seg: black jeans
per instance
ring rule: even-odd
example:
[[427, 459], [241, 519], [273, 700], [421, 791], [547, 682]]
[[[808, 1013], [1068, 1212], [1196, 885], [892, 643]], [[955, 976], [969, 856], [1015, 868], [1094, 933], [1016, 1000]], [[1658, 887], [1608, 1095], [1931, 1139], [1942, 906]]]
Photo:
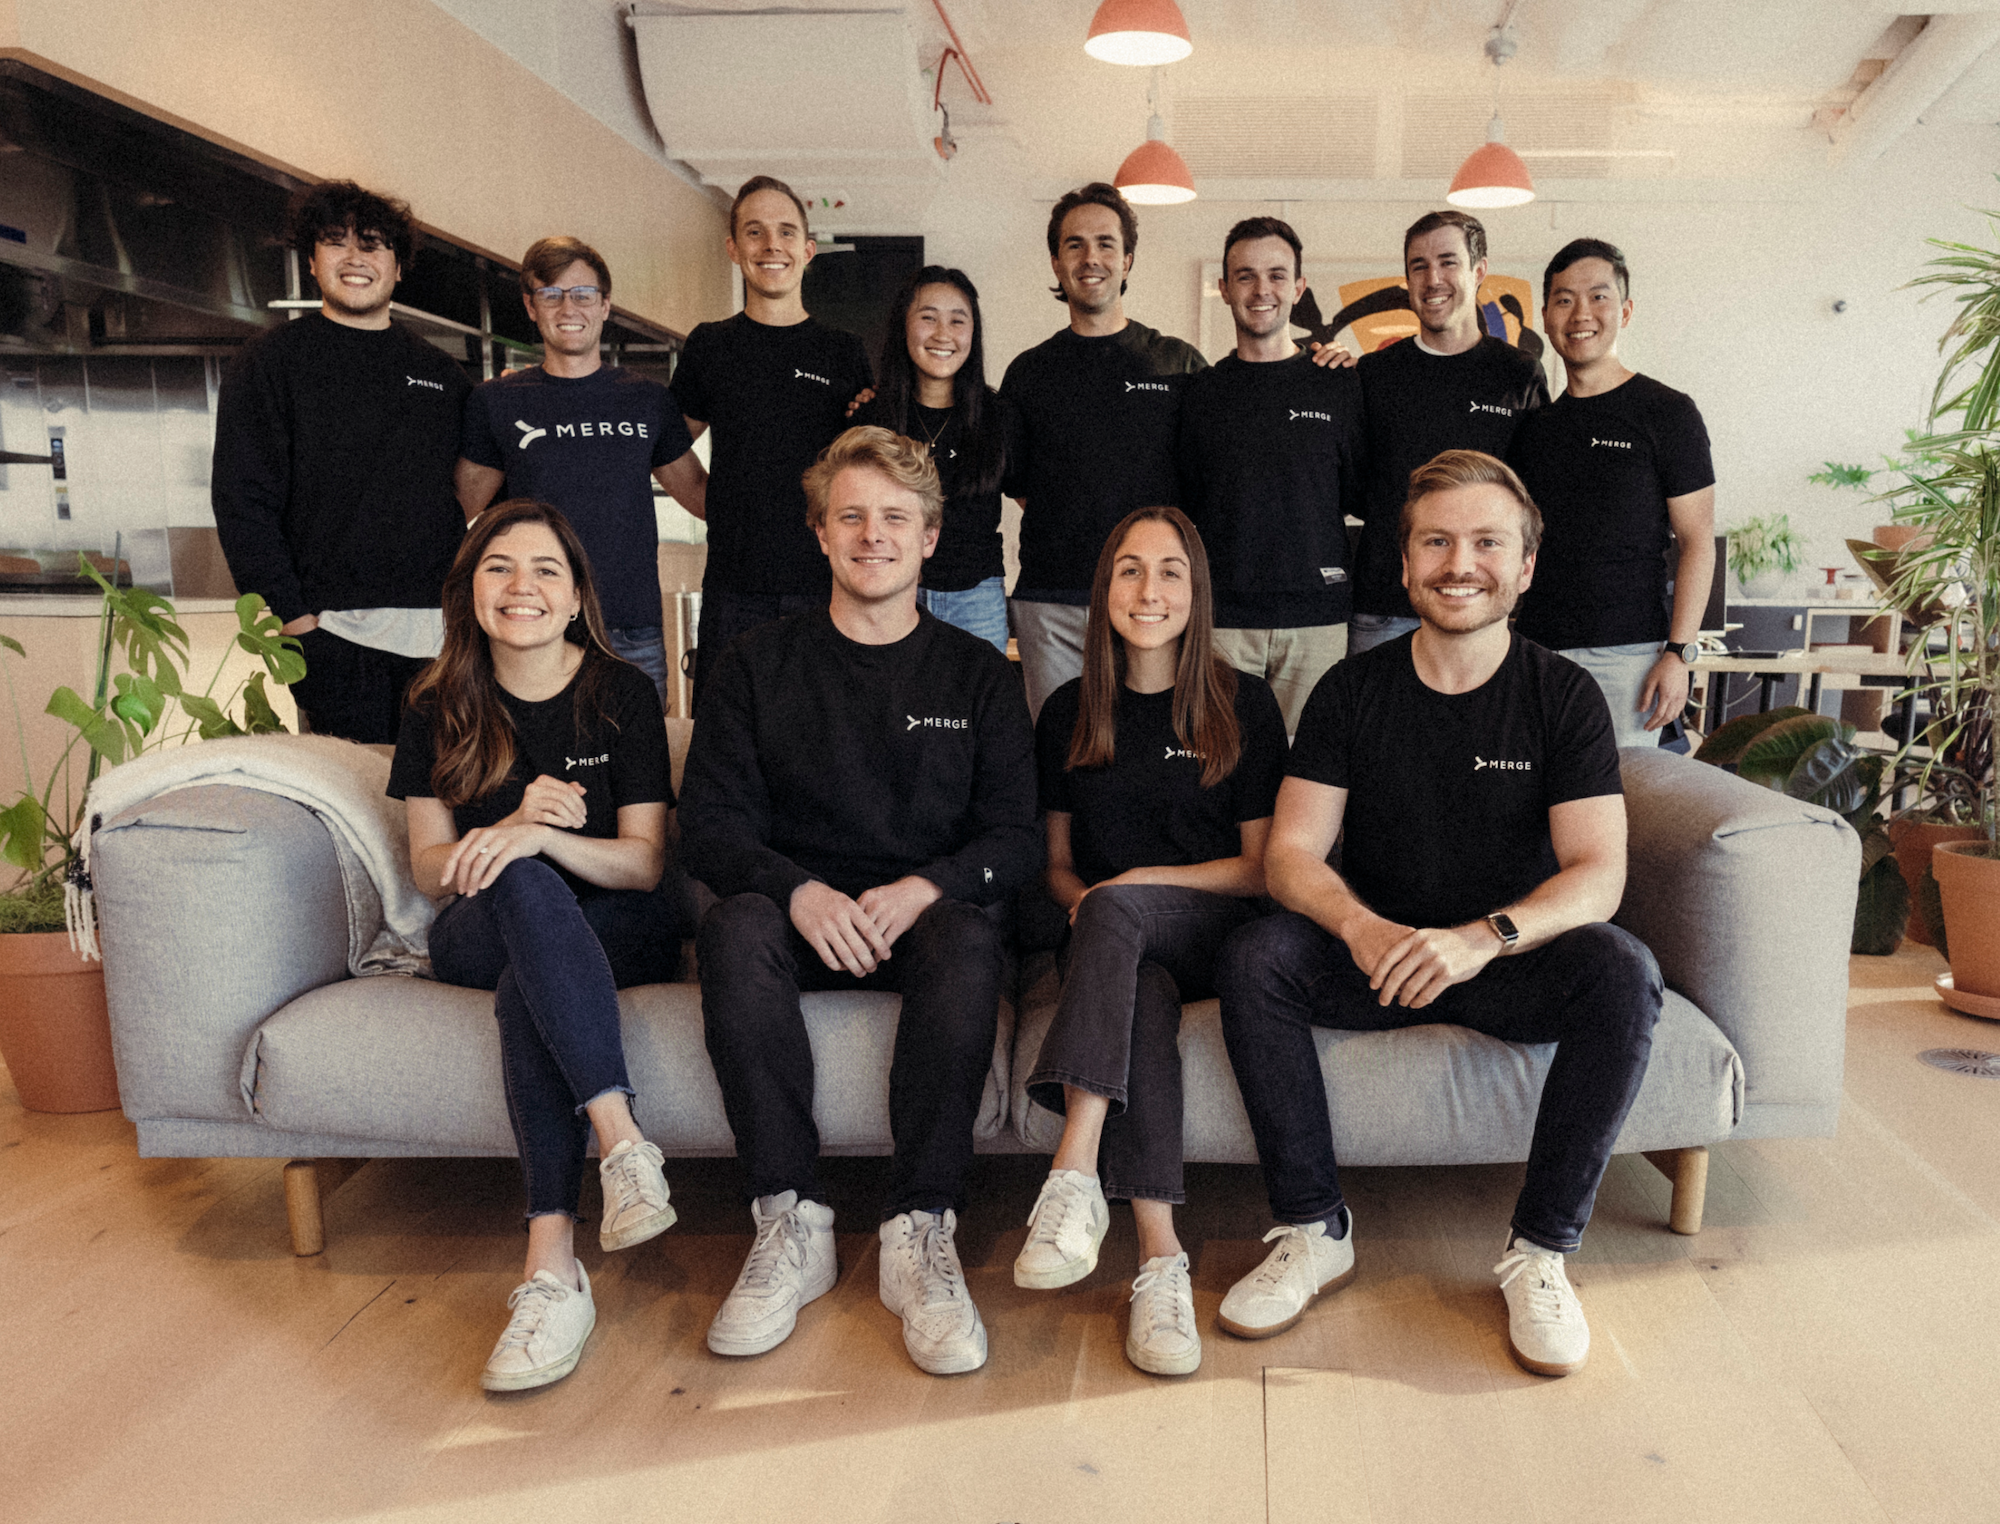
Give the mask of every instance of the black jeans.
[[1579, 927], [1529, 952], [1495, 960], [1470, 981], [1449, 988], [1423, 1010], [1382, 1005], [1343, 943], [1303, 915], [1285, 913], [1256, 922], [1230, 937], [1217, 968], [1225, 1039], [1264, 1170], [1273, 1214], [1283, 1224], [1325, 1219], [1342, 1206], [1326, 1094], [1311, 1027], [1376, 1032], [1432, 1023], [1456, 1024], [1513, 1043], [1558, 1045], [1543, 1088], [1524, 1183], [1513, 1216], [1514, 1233], [1548, 1249], [1569, 1253], [1579, 1246], [1611, 1148], [1642, 1082], [1663, 997], [1663, 983], [1651, 951], [1629, 934], [1604, 922]]
[[711, 671], [714, 661], [739, 634], [786, 616], [828, 607], [830, 593], [794, 594], [749, 594], [704, 588], [697, 630], [697, 651], [692, 677], [691, 708], [698, 706], [705, 667]]
[[1107, 1197], [1183, 1202], [1183, 1088], [1178, 1036], [1182, 1002], [1208, 997], [1217, 955], [1229, 935], [1259, 915], [1262, 902], [1175, 886], [1115, 885], [1095, 888], [1083, 900], [1063, 953], [1061, 998], [1026, 1089], [1033, 1100], [1052, 1111], [1065, 1114], [1065, 1084], [1108, 1098], [1111, 1104], [1100, 1141], [1098, 1174]]
[[309, 731], [370, 744], [394, 744], [398, 739], [404, 694], [415, 677], [429, 664], [427, 660], [362, 646], [317, 628], [299, 637], [308, 671], [290, 690]]
[[905, 1211], [963, 1209], [963, 1183], [973, 1158], [973, 1129], [992, 1060], [1005, 953], [1002, 931], [992, 915], [969, 903], [945, 899], [933, 903], [893, 945], [893, 956], [864, 978], [828, 968], [792, 924], [786, 909], [762, 894], [745, 893], [720, 901], [703, 917], [697, 943], [706, 1042], [753, 1198], [795, 1190], [801, 1199], [825, 1200], [815, 1169], [821, 1143], [813, 1118], [814, 1062], [799, 999], [801, 990], [859, 989], [898, 992], [902, 997], [889, 1080], [889, 1108], [894, 1151], [885, 1221]]
[[527, 1187], [528, 1215], [577, 1212], [590, 1128], [582, 1108], [607, 1091], [633, 1094], [624, 1062], [616, 989], [672, 979], [682, 934], [673, 885], [681, 881], [671, 865], [657, 892], [609, 891], [579, 899], [556, 870], [538, 858], [510, 862], [493, 884], [475, 896], [459, 896], [440, 913], [429, 934], [434, 972], [441, 982], [494, 991], [506, 1096]]

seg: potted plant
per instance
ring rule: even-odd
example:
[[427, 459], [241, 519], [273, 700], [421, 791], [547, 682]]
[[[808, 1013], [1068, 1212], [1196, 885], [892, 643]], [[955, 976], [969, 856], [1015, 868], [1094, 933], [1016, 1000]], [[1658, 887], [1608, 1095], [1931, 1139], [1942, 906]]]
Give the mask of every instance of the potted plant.
[[1745, 598], [1776, 596], [1785, 577], [1796, 573], [1802, 563], [1804, 540], [1793, 528], [1786, 513], [1776, 513], [1754, 517], [1727, 531], [1727, 560]]
[[1696, 760], [1734, 767], [1739, 776], [1840, 814], [1862, 837], [1862, 856], [1850, 950], [1856, 954], [1888, 955], [1899, 945], [1910, 910], [1910, 893], [1897, 864], [1890, 838], [1878, 813], [1888, 758], [1854, 745], [1855, 726], [1793, 705], [1732, 720], [1709, 736], [1696, 754]]
[[[20, 872], [19, 881], [0, 895], [0, 1050], [25, 1106], [36, 1111], [108, 1110], [118, 1104], [100, 965], [75, 951], [65, 906], [89, 786], [101, 769], [141, 753], [202, 738], [284, 730], [265, 693], [265, 678], [292, 683], [305, 673], [299, 642], [280, 633], [278, 621], [254, 593], [238, 599], [236, 646], [258, 657], [264, 666], [216, 699], [223, 663], [200, 691], [187, 686], [189, 640], [168, 600], [143, 589], [114, 586], [82, 557], [79, 567], [103, 592], [92, 699], [87, 700], [68, 686], [56, 687], [43, 708], [74, 733], [39, 783], [31, 768], [20, 694], [10, 658], [27, 654], [19, 642], [0, 634], [0, 656], [19, 737], [25, 788], [0, 811], [0, 861]], [[114, 653], [122, 654], [125, 670], [112, 672]]]

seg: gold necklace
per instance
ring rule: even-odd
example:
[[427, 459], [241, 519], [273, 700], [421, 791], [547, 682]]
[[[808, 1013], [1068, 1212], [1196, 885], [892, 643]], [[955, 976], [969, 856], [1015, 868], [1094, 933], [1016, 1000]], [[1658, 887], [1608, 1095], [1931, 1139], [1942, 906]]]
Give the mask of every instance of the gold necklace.
[[946, 416], [935, 432], [928, 430], [923, 421], [921, 404], [913, 404], [913, 414], [920, 430], [925, 433], [927, 447], [934, 456], [938, 441], [950, 426], [954, 415], [951, 410], [946, 410]]

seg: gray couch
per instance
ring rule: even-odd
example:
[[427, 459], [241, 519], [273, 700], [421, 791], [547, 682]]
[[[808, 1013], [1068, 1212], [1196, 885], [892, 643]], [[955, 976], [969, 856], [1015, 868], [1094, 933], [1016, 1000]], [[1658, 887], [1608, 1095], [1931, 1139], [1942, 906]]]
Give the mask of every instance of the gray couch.
[[[109, 1004], [124, 1111], [136, 1123], [143, 1156], [283, 1156], [296, 1249], [317, 1252], [320, 1191], [366, 1157], [512, 1154], [490, 995], [403, 977], [347, 978], [348, 927], [333, 844], [320, 820], [297, 803], [232, 786], [198, 786], [163, 795], [102, 823], [93, 846]], [[1699, 1227], [1707, 1144], [1729, 1137], [1832, 1134], [1841, 1090], [1849, 938], [1859, 841], [1839, 818], [1669, 753], [1625, 751], [1623, 769], [1631, 827], [1631, 870], [1618, 921], [1654, 949], [1670, 990], [1647, 1078], [1617, 1148], [1644, 1152], [1675, 1179], [1673, 1226], [1686, 1233]], [[1551, 1048], [1517, 1047], [1441, 1024], [1385, 1034], [1319, 1034], [1337, 1146], [1344, 1163], [1378, 1166], [1523, 1160]], [[733, 1144], [702, 1038], [698, 988], [674, 983], [623, 992], [624, 1037], [643, 1129], [671, 1155], [728, 1155]], [[804, 1004], [817, 1067], [816, 1117], [829, 1152], [874, 1155], [890, 1150], [886, 1079], [898, 1003], [892, 995], [810, 994]], [[1045, 953], [1024, 962], [1019, 1002], [1004, 1002], [976, 1135], [982, 1152], [1048, 1151], [1060, 1121], [1027, 1100], [1023, 1087], [1054, 1009], [1054, 960]], [[1182, 1030], [1189, 1160], [1254, 1163], [1253, 1143], [1222, 1044], [1215, 1002], [1190, 1004]]]

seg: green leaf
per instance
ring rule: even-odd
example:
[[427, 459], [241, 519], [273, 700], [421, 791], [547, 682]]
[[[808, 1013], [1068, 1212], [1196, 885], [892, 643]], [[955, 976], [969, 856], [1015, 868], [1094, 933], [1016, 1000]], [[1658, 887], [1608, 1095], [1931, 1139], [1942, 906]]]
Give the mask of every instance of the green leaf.
[[122, 762], [127, 754], [127, 733], [118, 722], [94, 709], [71, 689], [64, 685], [56, 689], [49, 699], [45, 712], [69, 724], [78, 730], [86, 744], [112, 765]]
[[1940, 955], [1949, 960], [1949, 955], [1940, 889], [1931, 867], [1927, 863], [1918, 884], [1915, 899], [1918, 912], [1927, 932]]
[[0, 633], [0, 645], [10, 650], [17, 655], [25, 657], [26, 653], [24, 646], [12, 637]]
[[1743, 751], [1738, 761], [1738, 775], [1780, 789], [1804, 755], [1820, 742], [1839, 735], [1839, 724], [1827, 717], [1801, 712], [1766, 728]]
[[150, 734], [164, 714], [167, 701], [158, 685], [141, 675], [122, 673], [113, 678], [118, 695], [110, 704], [111, 712], [124, 721], [137, 726], [142, 735]]
[[1729, 722], [1710, 735], [1696, 753], [1696, 760], [1722, 765], [1738, 762], [1747, 746], [1767, 728], [1784, 720], [1808, 714], [1807, 710], [1797, 706], [1785, 706], [1766, 712], [1744, 716]]
[[1866, 789], [1861, 765], [1867, 753], [1837, 735], [1816, 743], [1803, 754], [1784, 780], [1784, 791], [1788, 796], [1834, 810], [1844, 816], [1858, 809], [1864, 800]]
[[14, 805], [0, 812], [0, 859], [19, 869], [34, 869], [40, 865], [46, 853], [46, 816], [38, 800], [33, 795], [23, 795]]
[[199, 735], [203, 740], [244, 734], [243, 730], [212, 699], [199, 695], [184, 694], [180, 700], [183, 711], [197, 724]]
[[281, 719], [269, 703], [264, 689], [264, 675], [260, 673], [251, 676], [244, 684], [244, 707], [248, 731], [252, 734], [285, 733], [286, 729]]
[[1878, 825], [1872, 829], [1862, 833], [1863, 852], [1861, 874], [1865, 877], [1883, 857], [1893, 854], [1894, 848], [1893, 843], [1886, 830]]
[[1864, 871], [1859, 881], [1850, 950], [1854, 954], [1884, 956], [1895, 952], [1903, 937], [1910, 910], [1910, 893], [1892, 854], [1878, 859]]

